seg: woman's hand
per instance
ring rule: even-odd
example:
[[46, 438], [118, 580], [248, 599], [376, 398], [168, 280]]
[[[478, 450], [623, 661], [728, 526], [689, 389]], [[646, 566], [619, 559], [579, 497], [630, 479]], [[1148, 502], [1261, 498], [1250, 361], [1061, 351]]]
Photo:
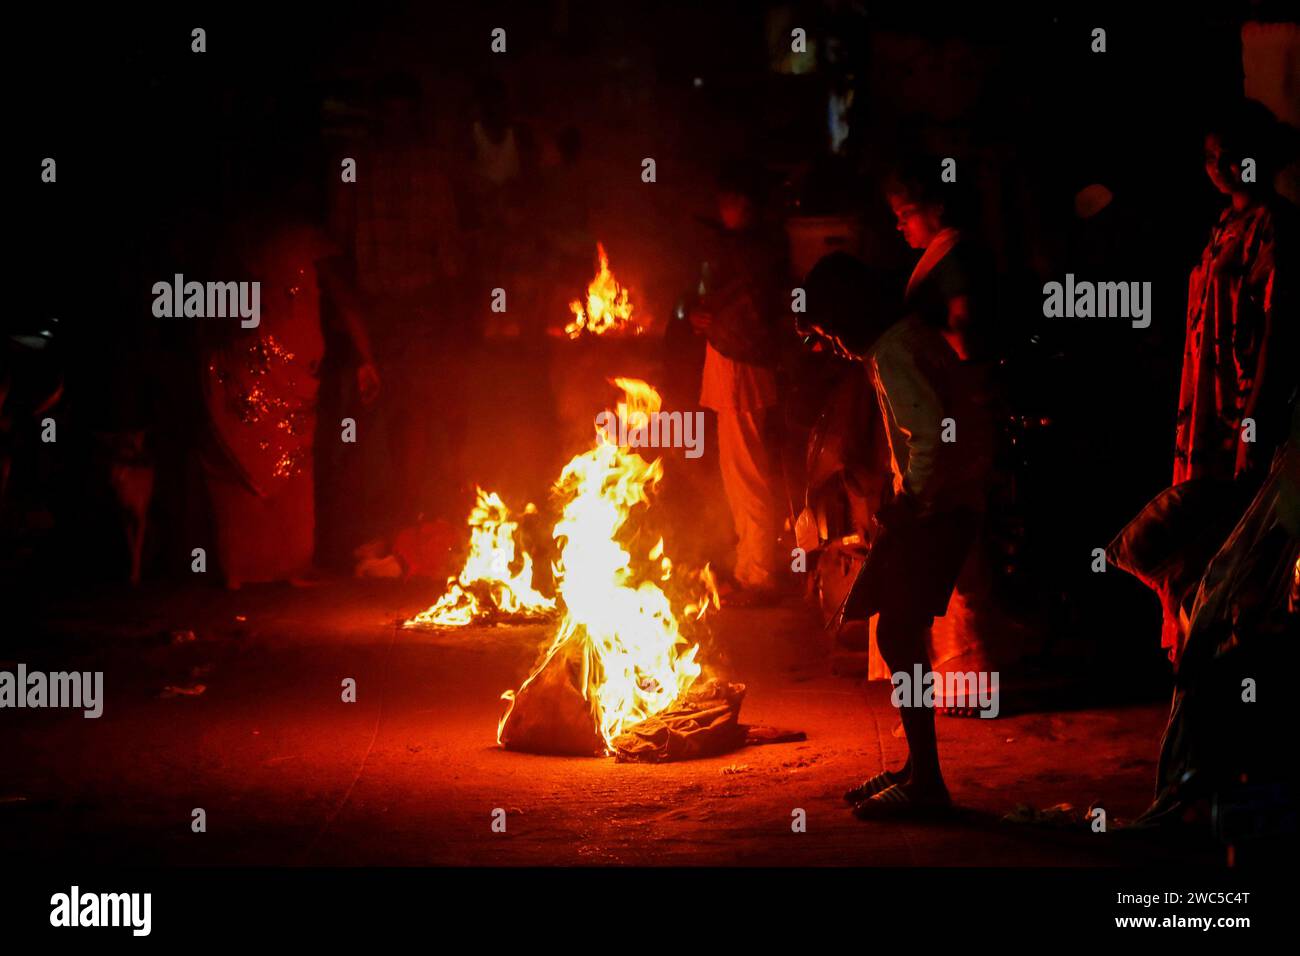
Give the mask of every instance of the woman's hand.
[[357, 367], [357, 384], [361, 399], [364, 405], [371, 405], [380, 393], [380, 378], [377, 368], [373, 362], [366, 361]]

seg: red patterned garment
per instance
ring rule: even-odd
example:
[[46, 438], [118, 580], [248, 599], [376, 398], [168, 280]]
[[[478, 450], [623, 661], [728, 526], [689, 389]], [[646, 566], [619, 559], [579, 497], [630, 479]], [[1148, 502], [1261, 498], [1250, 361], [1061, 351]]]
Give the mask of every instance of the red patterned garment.
[[[1297, 277], [1290, 258], [1295, 249], [1285, 239], [1294, 227], [1294, 212], [1283, 200], [1269, 199], [1240, 210], [1230, 207], [1223, 212], [1190, 279], [1186, 336], [1177, 421], [1173, 484], [1200, 478], [1223, 482], [1261, 478], [1286, 431], [1287, 407], [1298, 367], [1294, 354], [1297, 323], [1294, 297], [1286, 285]], [[1185, 635], [1183, 623], [1171, 611], [1167, 600], [1161, 643], [1177, 664]], [[1245, 419], [1255, 422], [1253, 441], [1244, 440]]]
[[311, 572], [315, 538], [313, 443], [315, 438], [319, 366], [324, 350], [316, 263], [332, 254], [333, 248], [314, 228], [294, 226], [270, 230], [250, 241], [248, 267], [261, 283], [262, 317], [257, 329], [240, 333], [206, 357], [204, 386], [212, 441], [205, 450], [203, 465], [212, 505], [220, 564], [228, 586], [295, 579]]
[[1276, 264], [1275, 215], [1269, 204], [1257, 203], [1243, 210], [1226, 209], [1216, 225], [1189, 282], [1186, 337], [1177, 420], [1174, 484], [1198, 477], [1230, 480], [1238, 474], [1242, 448], [1242, 419], [1248, 415], [1272, 332]]

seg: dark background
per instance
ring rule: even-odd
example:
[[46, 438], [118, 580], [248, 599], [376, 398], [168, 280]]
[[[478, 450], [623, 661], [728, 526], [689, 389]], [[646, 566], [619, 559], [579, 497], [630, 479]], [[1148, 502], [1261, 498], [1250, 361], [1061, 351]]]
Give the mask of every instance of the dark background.
[[[916, 150], [954, 157], [998, 269], [1000, 353], [1014, 362], [1017, 411], [1052, 418], [1054, 430], [1036, 446], [1023, 508], [1045, 556], [1033, 581], [1083, 633], [1110, 643], [1116, 616], [1125, 630], [1151, 635], [1159, 614], [1153, 600], [1127, 578], [1089, 575], [1083, 555], [1106, 542], [1143, 503], [1168, 483], [1186, 278], [1220, 204], [1201, 167], [1202, 123], [1213, 101], [1242, 93], [1241, 23], [1283, 17], [1284, 4], [1242, 2], [1141, 9], [1135, 4], [1040, 3], [1018, 10], [981, 5], [809, 3], [791, 5], [812, 38], [839, 37], [840, 60], [805, 76], [778, 76], [767, 68], [764, 3], [575, 3], [202, 6], [71, 14], [54, 7], [18, 13], [11, 33], [17, 78], [9, 85], [16, 202], [6, 323], [31, 330], [57, 322], [57, 358], [67, 380], [59, 426], [73, 441], [30, 453], [14, 488], [49, 519], [43, 533], [7, 548], [6, 571], [56, 588], [61, 581], [120, 582], [123, 573], [113, 525], [98, 511], [87, 434], [144, 428], [159, 466], [145, 576], [156, 581], [183, 576], [182, 554], [205, 535], [205, 505], [190, 455], [198, 408], [195, 328], [152, 319], [150, 285], [174, 272], [202, 275], [223, 221], [267, 184], [289, 176], [303, 189], [303, 206], [325, 224], [340, 157], [368, 135], [348, 111], [365, 112], [388, 77], [414, 77], [449, 165], [464, 153], [475, 79], [489, 73], [505, 80], [515, 114], [540, 140], [569, 125], [580, 129], [592, 182], [603, 198], [599, 236], [617, 250], [650, 309], [661, 317], [693, 275], [692, 246], [720, 158], [739, 153], [760, 160], [787, 189], [774, 191], [769, 216], [802, 202], [806, 211], [856, 209], [868, 224], [864, 245], [879, 265], [905, 272], [910, 261], [879, 197], [878, 178], [893, 159]], [[1101, 262], [1108, 278], [1154, 282], [1154, 322], [1149, 330], [1041, 319], [1041, 282]], [[434, 334], [448, 360], [485, 354], [544, 391], [555, 354], [544, 340], [526, 335], [504, 346], [483, 341], [482, 321], [492, 277], [470, 269]], [[860, 88], [849, 155], [833, 162], [824, 155], [824, 92], [850, 70]], [[1117, 196], [1109, 233], [1085, 235], [1072, 215], [1072, 195], [1091, 182], [1105, 182]], [[523, 453], [514, 461], [492, 460], [459, 481], [531, 485], [555, 470]], [[323, 563], [338, 565], [374, 524], [401, 520], [396, 513], [321, 531]], [[487, 34], [496, 25], [508, 29], [508, 55], [490, 55]], [[39, 159], [58, 157], [58, 187], [38, 183]], [[639, 161], [656, 156], [659, 183], [640, 189]], [[1092, 26], [1108, 29], [1108, 53], [1089, 53]], [[208, 53], [190, 53], [192, 27], [207, 29]], [[334, 375], [346, 379], [349, 360], [336, 338]], [[445, 515], [459, 521], [466, 501], [447, 500]], [[1159, 653], [1147, 641], [1140, 660], [1157, 667]]]

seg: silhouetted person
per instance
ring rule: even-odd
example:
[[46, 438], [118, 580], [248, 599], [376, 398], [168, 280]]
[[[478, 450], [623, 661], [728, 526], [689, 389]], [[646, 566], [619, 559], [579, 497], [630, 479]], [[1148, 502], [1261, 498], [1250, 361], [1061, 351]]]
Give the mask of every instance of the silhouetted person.
[[[962, 358], [974, 348], [978, 326], [974, 283], [956, 256], [963, 237], [949, 222], [938, 190], [938, 163], [931, 172], [895, 178], [886, 190], [904, 240], [923, 253], [906, 287], [905, 317], [879, 336], [867, 355], [868, 370], [876, 392], [890, 454], [893, 493], [878, 513], [868, 558], [847, 602], [846, 617], [865, 619], [878, 612], [877, 645], [892, 674], [929, 675], [928, 633], [935, 617], [944, 615], [955, 584], [978, 528], [992, 456], [992, 434], [987, 410]], [[902, 769], [882, 772], [846, 794], [861, 819], [900, 815], [948, 807], [950, 800], [938, 761], [934, 707], [903, 705], [899, 710], [910, 753]], [[946, 441], [946, 429], [956, 429]]]
[[708, 289], [688, 317], [693, 327], [708, 339], [699, 404], [718, 414], [719, 458], [725, 492], [738, 538], [733, 576], [740, 588], [751, 593], [740, 600], [766, 600], [776, 583], [775, 546], [779, 521], [774, 503], [771, 459], [764, 438], [766, 414], [777, 402], [774, 350], [779, 277], [783, 274], [778, 252], [760, 235], [758, 217], [761, 186], [758, 172], [737, 161], [725, 165], [716, 194], [722, 229], [709, 255]]

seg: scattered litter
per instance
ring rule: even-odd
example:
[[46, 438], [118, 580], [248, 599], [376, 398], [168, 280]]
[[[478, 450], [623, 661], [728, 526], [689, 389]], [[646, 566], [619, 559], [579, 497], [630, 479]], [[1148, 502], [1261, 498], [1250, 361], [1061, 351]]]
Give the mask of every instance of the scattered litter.
[[1030, 825], [1061, 829], [1085, 829], [1091, 827], [1093, 806], [1082, 812], [1069, 803], [1060, 803], [1044, 809], [1036, 809], [1026, 804], [1017, 804], [1015, 809], [1001, 818], [1002, 822], [1023, 825]]
[[1071, 826], [1075, 825], [1074, 808], [1070, 803], [1062, 803], [1042, 810], [1038, 810], [1026, 804], [1017, 804], [1015, 809], [1002, 817], [1003, 822], [1019, 824], [1032, 824], [1054, 826]]
[[193, 642], [197, 640], [194, 630], [173, 630], [171, 633], [171, 644], [178, 645]]
[[457, 572], [453, 557], [458, 541], [458, 530], [442, 519], [434, 521], [421, 521], [399, 531], [394, 537], [391, 544], [384, 538], [378, 538], [363, 544], [354, 551], [354, 577], [410, 580], [414, 576], [442, 582]]
[[721, 772], [726, 775], [746, 773], [750, 771], [750, 766], [746, 764], [732, 764], [722, 768]]
[[756, 746], [807, 741], [807, 734], [803, 731], [757, 725], [750, 725], [748, 731], [745, 742], [749, 746]]
[[358, 578], [401, 579], [405, 572], [400, 560], [393, 554], [382, 558], [368, 558], [360, 561], [355, 565], [354, 576]]
[[786, 761], [781, 764], [782, 769], [800, 769], [809, 767], [818, 762], [819, 758], [817, 755], [805, 755], [791, 761]]

